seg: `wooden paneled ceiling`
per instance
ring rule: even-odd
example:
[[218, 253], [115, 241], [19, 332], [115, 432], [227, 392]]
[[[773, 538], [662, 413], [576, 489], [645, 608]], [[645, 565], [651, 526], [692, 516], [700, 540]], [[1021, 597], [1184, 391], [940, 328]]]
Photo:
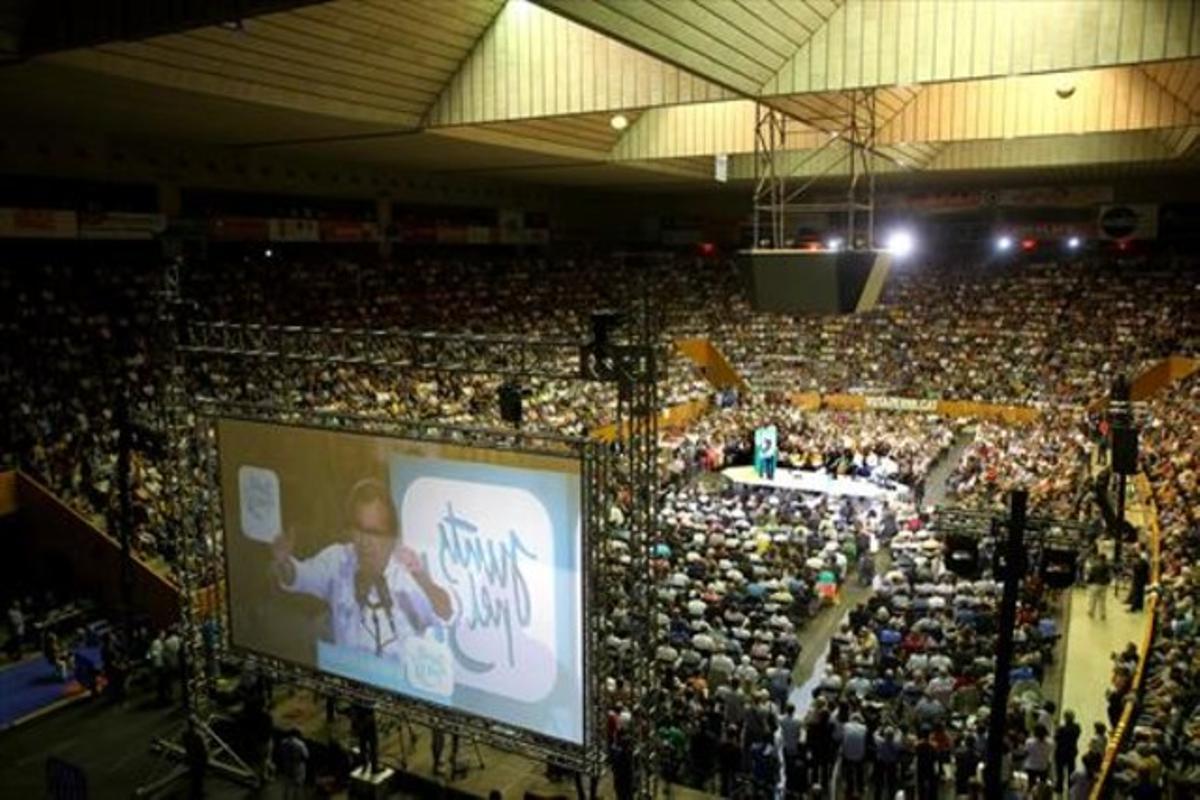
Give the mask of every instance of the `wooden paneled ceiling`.
[[841, 4], [841, 0], [696, 0], [690, 3], [679, 0], [538, 0], [542, 5], [561, 14], [739, 93], [754, 93], [771, 79], [804, 42], [823, 26]]
[[425, 113], [503, 6], [503, 0], [334, 0], [246, 20], [239, 26], [213, 26], [131, 42], [119, 42], [48, 56], [47, 61], [165, 86], [281, 107], [403, 127], [417, 127]]
[[754, 123], [760, 107], [783, 113], [797, 174], [831, 167], [852, 117], [868, 125], [863, 98], [873, 95], [880, 171], [888, 181], [915, 175], [1109, 175], [1128, 170], [1196, 169], [1200, 149], [1200, 0], [591, 0], [328, 0], [251, 18], [238, 25], [211, 26], [45, 55], [1, 69], [0, 103], [11, 128], [87, 131], [117, 141], [178, 141], [307, 158], [575, 185], [715, 187], [712, 157], [727, 153], [734, 184], [753, 177]]

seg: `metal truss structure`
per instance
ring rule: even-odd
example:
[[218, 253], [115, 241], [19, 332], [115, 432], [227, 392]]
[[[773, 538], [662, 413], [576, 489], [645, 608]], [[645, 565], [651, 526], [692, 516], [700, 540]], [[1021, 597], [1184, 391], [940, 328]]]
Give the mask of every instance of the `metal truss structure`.
[[[932, 528], [940, 533], [965, 535], [983, 541], [989, 541], [997, 535], [996, 523], [1003, 519], [1004, 511], [948, 506], [937, 508], [934, 514]], [[1049, 547], [1077, 548], [1094, 533], [1093, 527], [1087, 522], [1043, 516], [1026, 516], [1025, 521], [1026, 537], [1034, 548]]]
[[[1043, 579], [1051, 586], [1069, 585], [1074, 581], [1076, 570], [1075, 559], [1089, 532], [1088, 526], [1075, 521], [1044, 517], [1032, 517], [1027, 514], [1028, 492], [1015, 489], [1010, 495], [1010, 506], [1008, 515], [993, 511], [955, 508], [938, 508], [933, 528], [946, 537], [946, 565], [954, 571], [952, 564], [969, 565], [974, 554], [976, 569], [988, 560], [986, 553], [975, 549], [982, 543], [991, 553], [996, 578], [1001, 583], [1002, 591], [996, 628], [997, 638], [991, 698], [988, 705], [994, 710], [989, 718], [984, 776], [984, 789], [986, 800], [1000, 800], [1006, 795], [1002, 766], [1007, 715], [996, 711], [1008, 708], [1018, 599], [1021, 581], [1035, 563], [1040, 565]], [[967, 542], [966, 559], [956, 560], [954, 550], [962, 551]], [[1052, 566], [1057, 571], [1053, 576], [1047, 571]]]
[[[598, 778], [609, 760], [605, 744], [606, 678], [624, 676], [633, 693], [632, 738], [637, 796], [652, 797], [656, 791], [657, 743], [655, 732], [661, 701], [655, 656], [659, 638], [651, 562], [657, 503], [657, 384], [666, 361], [659, 358], [658, 330], [645, 295], [627, 315], [619, 341], [549, 340], [388, 330], [325, 329], [196, 321], [179, 295], [179, 263], [168, 267], [160, 315], [161, 424], [169, 442], [167, 483], [172, 519], [177, 520], [178, 579], [184, 630], [187, 705], [194, 718], [208, 720], [215, 676], [204, 667], [218, 661], [253, 664], [270, 676], [352, 702], [372, 702], [382, 717], [421, 723]], [[232, 647], [226, 594], [220, 590], [225, 573], [215, 421], [230, 417], [314, 426], [352, 432], [574, 456], [581, 459], [585, 709], [585, 746], [574, 745]], [[622, 435], [612, 444], [552, 430], [447, 423], [434, 419], [324, 412], [304, 405], [286, 387], [305, 373], [334, 367], [402, 382], [412, 374], [458, 377], [477, 375], [583, 382], [610, 381], [616, 384], [612, 414]], [[224, 397], [212, 375], [282, 375], [283, 387], [268, 382], [274, 395], [248, 399]], [[618, 564], [609, 545], [612, 533], [609, 510], [616, 498], [625, 498], [630, 564]], [[631, 619], [630, 647], [619, 659], [606, 643], [613, 620], [621, 616]]]
[[[826, 213], [844, 216], [844, 246], [849, 249], [869, 249], [874, 246], [875, 158], [893, 159], [876, 147], [877, 111], [875, 89], [852, 89], [842, 93], [846, 108], [845, 114], [815, 121], [799, 118], [786, 111], [764, 103], [756, 104], [753, 211], [754, 249], [777, 249], [795, 247], [794, 235], [789, 228], [789, 214]], [[815, 184], [848, 161], [845, 201], [819, 202], [809, 199]], [[788, 133], [795, 133], [798, 125], [805, 134], [815, 130], [829, 135], [818, 147], [802, 151], [788, 151], [787, 146]], [[808, 176], [797, 186], [789, 186], [789, 179], [802, 171]]]

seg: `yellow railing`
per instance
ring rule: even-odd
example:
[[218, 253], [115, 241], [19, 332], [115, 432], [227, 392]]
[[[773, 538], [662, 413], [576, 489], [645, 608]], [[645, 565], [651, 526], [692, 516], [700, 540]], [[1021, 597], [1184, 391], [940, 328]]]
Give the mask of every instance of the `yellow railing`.
[[821, 395], [811, 392], [790, 395], [792, 403], [807, 410], [821, 408], [842, 411], [888, 410], [936, 414], [949, 417], [971, 417], [996, 420], [1013, 424], [1033, 422], [1041, 414], [1040, 410], [1035, 407], [952, 400], [920, 400], [852, 394], [833, 394]]
[[743, 393], [749, 389], [743, 377], [733, 366], [720, 349], [709, 340], [704, 338], [675, 339], [675, 346], [678, 351], [691, 360], [701, 369], [706, 379], [717, 389], [735, 388]]
[[0, 473], [0, 517], [15, 512], [18, 508], [17, 479], [17, 474], [15, 470], [7, 470]]
[[[33, 534], [52, 531], [54, 535], [34, 535], [30, 541], [30, 547], [45, 556], [63, 560], [70, 566], [81, 588], [108, 607], [118, 608], [123, 601], [120, 582], [116, 578], [120, 573], [123, 556], [120, 542], [111, 534], [83, 515], [29, 473], [17, 472], [17, 494], [25, 524]], [[131, 554], [133, 565], [131, 576], [134, 607], [150, 615], [156, 625], [166, 626], [178, 620], [178, 588], [160, 568], [135, 554]]]
[[[709, 398], [700, 398], [684, 402], [662, 409], [659, 418], [659, 429], [664, 430], [684, 427], [695, 419], [704, 415], [709, 409], [711, 402]], [[618, 431], [616, 423], [609, 423], [591, 431], [590, 438], [605, 442], [611, 442], [618, 438]], [[620, 432], [621, 438], [625, 438], [628, 433], [629, 424], [626, 420]]]
[[[1106, 793], [1116, 760], [1137, 712], [1144, 683], [1146, 667], [1156, 634], [1158, 595], [1151, 592], [1146, 605], [1147, 622], [1144, 628], [1138, 661], [1124, 708], [1116, 726], [1110, 734], [1103, 761], [1096, 782], [1090, 795], [1090, 800], [1100, 800]], [[1139, 474], [1134, 482], [1144, 513], [1150, 548], [1150, 585], [1157, 585], [1160, 577], [1160, 555], [1161, 541], [1157, 510], [1149, 482], [1144, 474]]]

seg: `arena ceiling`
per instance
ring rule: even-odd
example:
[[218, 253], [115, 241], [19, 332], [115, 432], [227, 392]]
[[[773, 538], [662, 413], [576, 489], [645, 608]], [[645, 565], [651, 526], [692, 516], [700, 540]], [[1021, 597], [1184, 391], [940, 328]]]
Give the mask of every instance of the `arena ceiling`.
[[[471, 173], [553, 184], [714, 186], [714, 155], [727, 153], [732, 184], [752, 178], [756, 102], [788, 115], [787, 160], [793, 174], [835, 176], [847, 168], [847, 146], [836, 135], [861, 108], [852, 104], [852, 92], [871, 89], [876, 97], [877, 169], [884, 180], [926, 183], [965, 174], [1052, 180], [1067, 175], [1098, 179], [1196, 168], [1200, 152], [1200, 0], [379, 0], [333, 0], [313, 3], [272, 3], [270, 13], [135, 39], [117, 38], [34, 56], [2, 68], [0, 99], [15, 124], [64, 126], [135, 139], [161, 138], [267, 153], [442, 172]], [[618, 131], [611, 122], [619, 114], [628, 124]]]

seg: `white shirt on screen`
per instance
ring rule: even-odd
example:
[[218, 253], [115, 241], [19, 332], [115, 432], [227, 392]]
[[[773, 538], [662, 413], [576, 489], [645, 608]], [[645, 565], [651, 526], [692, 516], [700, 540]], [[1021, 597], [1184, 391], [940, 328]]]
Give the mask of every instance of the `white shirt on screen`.
[[[388, 612], [383, 609], [373, 610], [360, 607], [355, 596], [355, 576], [357, 569], [357, 554], [351, 544], [336, 544], [326, 547], [308, 560], [291, 559], [296, 573], [291, 585], [281, 584], [286, 591], [305, 594], [324, 600], [329, 606], [335, 645], [377, 652], [376, 625], [384, 656], [394, 658], [401, 657], [404, 641], [438, 621], [431, 604], [410, 573], [393, 558], [384, 570], [384, 579], [392, 594], [390, 621]], [[367, 594], [370, 605], [379, 606], [378, 587], [372, 586]], [[421, 629], [416, 630], [403, 608], [410, 608], [414, 619]]]

